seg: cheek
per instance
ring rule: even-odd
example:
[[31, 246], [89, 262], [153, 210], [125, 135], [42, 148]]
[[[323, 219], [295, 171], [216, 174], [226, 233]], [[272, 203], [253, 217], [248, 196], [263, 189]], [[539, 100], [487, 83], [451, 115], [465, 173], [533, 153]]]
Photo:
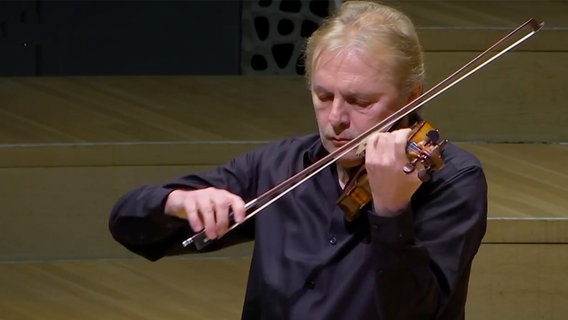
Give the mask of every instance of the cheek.
[[328, 122], [329, 112], [329, 108], [325, 108], [321, 102], [314, 99], [313, 101], [314, 111], [316, 119], [318, 126], [322, 127], [322, 125], [326, 125]]
[[323, 132], [328, 125], [329, 123], [327, 112], [326, 112], [322, 110], [317, 110], [315, 111], [316, 121], [320, 132]]
[[375, 115], [369, 112], [353, 112], [351, 115], [351, 126], [354, 131], [357, 135], [362, 133], [373, 126], [380, 121]]
[[361, 110], [352, 114], [352, 123], [361, 133], [374, 126], [383, 120], [390, 115], [394, 111], [390, 111], [390, 109], [383, 104], [377, 104], [367, 109]]

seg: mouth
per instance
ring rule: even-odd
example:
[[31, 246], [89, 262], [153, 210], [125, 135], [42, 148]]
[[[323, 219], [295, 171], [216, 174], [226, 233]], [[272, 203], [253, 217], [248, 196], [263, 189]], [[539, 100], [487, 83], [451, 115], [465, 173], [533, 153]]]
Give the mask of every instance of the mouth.
[[329, 140], [334, 146], [338, 148], [343, 146], [351, 141], [351, 139], [343, 138], [330, 137]]

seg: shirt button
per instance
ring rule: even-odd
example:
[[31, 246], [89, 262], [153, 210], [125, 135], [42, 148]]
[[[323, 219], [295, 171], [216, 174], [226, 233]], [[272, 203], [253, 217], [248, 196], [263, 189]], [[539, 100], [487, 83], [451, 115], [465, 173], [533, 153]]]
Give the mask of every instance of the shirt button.
[[331, 245], [335, 245], [337, 243], [337, 239], [335, 235], [334, 237], [333, 235], [329, 238], [329, 242]]

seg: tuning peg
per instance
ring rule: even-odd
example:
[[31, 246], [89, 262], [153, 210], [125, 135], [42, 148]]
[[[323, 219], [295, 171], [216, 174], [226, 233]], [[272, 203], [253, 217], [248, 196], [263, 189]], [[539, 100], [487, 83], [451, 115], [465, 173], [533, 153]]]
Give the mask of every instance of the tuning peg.
[[440, 134], [439, 134], [438, 130], [429, 130], [426, 134], [427, 140], [428, 138], [428, 142], [432, 142], [433, 144], [437, 144], [440, 138]]

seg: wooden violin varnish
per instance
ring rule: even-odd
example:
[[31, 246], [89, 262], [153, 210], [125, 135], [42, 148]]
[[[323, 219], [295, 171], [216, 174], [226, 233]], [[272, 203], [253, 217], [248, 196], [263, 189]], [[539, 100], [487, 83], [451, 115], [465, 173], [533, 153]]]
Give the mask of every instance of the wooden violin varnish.
[[[416, 123], [412, 126], [406, 149], [406, 153], [409, 161], [402, 169], [406, 174], [416, 173], [421, 181], [429, 181], [432, 171], [441, 169], [444, 163], [441, 157], [441, 152], [448, 140], [440, 138], [438, 130], [434, 129], [430, 123], [423, 120]], [[365, 167], [362, 165], [347, 183], [337, 202], [344, 212], [346, 221], [352, 221], [359, 215], [361, 211], [368, 203], [372, 201], [372, 196]]]

